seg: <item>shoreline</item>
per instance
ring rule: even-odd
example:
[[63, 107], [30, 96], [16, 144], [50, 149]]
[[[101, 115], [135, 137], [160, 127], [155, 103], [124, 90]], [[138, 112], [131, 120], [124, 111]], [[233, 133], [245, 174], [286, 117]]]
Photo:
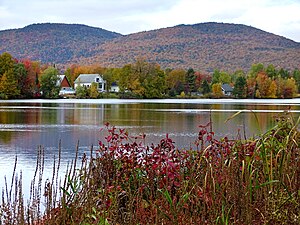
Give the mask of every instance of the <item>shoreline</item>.
[[170, 104], [177, 103], [198, 104], [263, 104], [272, 105], [276, 104], [285, 105], [296, 104], [296, 105], [300, 104], [300, 98], [286, 99], [227, 99], [229, 98], [223, 99], [117, 99], [114, 98], [110, 99], [18, 99], [4, 100], [0, 100], [0, 103], [76, 103], [99, 104], [120, 104], [125, 103], [123, 104], [138, 103], [161, 103]]

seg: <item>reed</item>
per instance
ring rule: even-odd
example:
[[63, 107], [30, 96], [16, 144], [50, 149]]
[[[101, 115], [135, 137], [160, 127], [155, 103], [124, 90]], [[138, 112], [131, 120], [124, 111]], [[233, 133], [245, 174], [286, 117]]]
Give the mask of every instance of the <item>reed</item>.
[[[238, 137], [234, 140], [230, 140], [226, 137], [216, 140], [210, 123], [199, 127], [198, 137], [195, 143], [195, 149], [184, 149], [178, 150], [172, 140], [168, 135], [156, 144], [145, 145], [145, 136], [131, 137], [125, 130], [106, 124], [105, 142], [100, 142], [95, 151], [92, 145], [90, 152], [90, 156], [84, 155], [80, 163], [78, 157], [78, 143], [76, 149], [76, 156], [67, 168], [63, 182], [59, 181], [58, 175], [60, 166], [61, 145], [59, 144], [58, 158], [54, 159], [52, 179], [47, 179], [43, 187], [41, 183], [43, 173], [44, 151], [40, 147], [38, 151], [36, 172], [31, 185], [30, 201], [26, 206], [22, 198], [22, 173], [19, 177], [13, 172], [14, 186], [6, 187], [2, 192], [2, 201], [0, 211], [1, 224], [158, 224], [300, 224], [300, 144], [299, 124], [300, 118], [294, 119], [292, 115], [286, 114], [277, 118], [277, 125], [265, 133], [254, 138], [248, 139]], [[42, 196], [45, 200], [45, 210], [41, 210]]]

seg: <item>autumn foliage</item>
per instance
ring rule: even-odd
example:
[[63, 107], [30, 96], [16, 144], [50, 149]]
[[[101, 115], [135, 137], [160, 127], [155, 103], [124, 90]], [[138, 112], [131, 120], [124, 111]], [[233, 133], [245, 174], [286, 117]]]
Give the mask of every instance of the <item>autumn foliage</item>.
[[[296, 97], [300, 89], [300, 71], [298, 68], [291, 71], [281, 68], [276, 68], [271, 64], [266, 67], [262, 64], [253, 64], [248, 72], [240, 70], [230, 73], [216, 69], [212, 74], [196, 71], [192, 67], [186, 70], [182, 69], [162, 69], [159, 64], [149, 62], [144, 58], [138, 58], [134, 63], [125, 65], [120, 68], [106, 68], [99, 65], [72, 65], [69, 67], [60, 69], [55, 65], [42, 65], [38, 62], [34, 62], [27, 59], [23, 60], [14, 59], [9, 53], [3, 53], [0, 57], [0, 98], [4, 99], [41, 97], [46, 98], [57, 98], [60, 88], [57, 84], [58, 79], [57, 74], [65, 74], [71, 85], [80, 74], [100, 74], [106, 82], [107, 97], [109, 97], [110, 88], [113, 84], [117, 84], [120, 90], [118, 94], [118, 98], [143, 98], [147, 99], [154, 98], [192, 97], [217, 98], [225, 97], [222, 88], [222, 84], [228, 84], [233, 88], [233, 92], [228, 96], [238, 98], [291, 98]], [[97, 93], [97, 90], [90, 90], [92, 86], [81, 94], [82, 90], [77, 92], [77, 98], [96, 98], [105, 97], [105, 95]]]

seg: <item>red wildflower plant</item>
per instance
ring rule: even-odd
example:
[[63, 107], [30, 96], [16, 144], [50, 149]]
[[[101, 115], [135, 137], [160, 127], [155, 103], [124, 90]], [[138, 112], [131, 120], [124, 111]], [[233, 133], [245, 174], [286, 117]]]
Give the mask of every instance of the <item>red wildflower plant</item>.
[[[296, 127], [282, 121], [280, 126], [275, 128], [258, 138], [246, 140], [237, 139], [232, 141], [226, 137], [220, 139], [216, 138], [212, 129], [211, 123], [201, 126], [195, 143], [196, 149], [177, 149], [175, 144], [168, 134], [156, 144], [146, 145], [146, 135], [130, 136], [124, 128], [118, 128], [107, 123], [101, 132], [108, 132], [104, 136], [103, 141], [99, 141], [98, 153], [89, 160], [85, 160], [81, 169], [72, 171], [79, 171], [75, 176], [71, 176], [60, 204], [56, 211], [48, 211], [46, 224], [178, 224], [281, 224], [283, 220], [288, 224], [298, 224], [300, 216], [299, 212], [300, 162], [299, 151], [300, 135], [297, 127], [300, 122], [300, 117]], [[2, 218], [9, 214], [9, 210]]]

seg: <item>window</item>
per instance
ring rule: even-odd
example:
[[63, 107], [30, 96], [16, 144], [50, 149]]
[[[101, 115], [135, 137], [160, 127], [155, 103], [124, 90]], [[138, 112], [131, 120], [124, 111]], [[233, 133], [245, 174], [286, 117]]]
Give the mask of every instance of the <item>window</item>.
[[98, 83], [99, 83], [100, 80], [98, 76], [96, 79], [97, 84]]

